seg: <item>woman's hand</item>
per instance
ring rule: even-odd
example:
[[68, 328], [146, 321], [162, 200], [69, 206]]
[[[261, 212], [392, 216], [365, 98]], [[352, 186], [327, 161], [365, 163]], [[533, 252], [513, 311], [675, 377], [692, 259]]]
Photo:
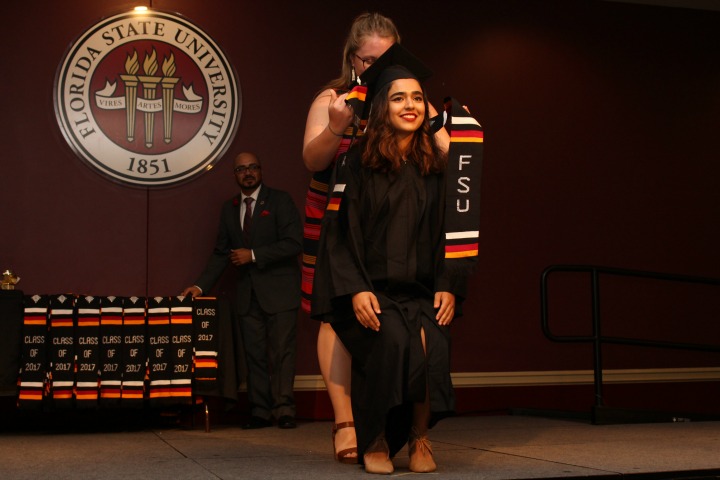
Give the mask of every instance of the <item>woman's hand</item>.
[[322, 171], [330, 166], [341, 142], [343, 133], [352, 121], [353, 117], [352, 109], [344, 103], [347, 95], [338, 96], [334, 90], [328, 89], [316, 97], [311, 106], [307, 117], [303, 145], [303, 160], [306, 167], [313, 172]]
[[328, 107], [328, 127], [331, 133], [337, 136], [342, 136], [353, 120], [354, 114], [352, 107], [346, 103], [347, 93], [338, 96], [334, 90], [330, 90], [330, 99]]
[[434, 308], [439, 310], [436, 316], [439, 325], [446, 326], [450, 324], [454, 318], [455, 308], [455, 295], [449, 292], [435, 292]]
[[381, 312], [377, 298], [371, 291], [364, 291], [353, 295], [352, 299], [353, 309], [357, 319], [364, 327], [369, 328], [377, 332], [380, 328], [380, 323], [377, 315], [381, 313]]

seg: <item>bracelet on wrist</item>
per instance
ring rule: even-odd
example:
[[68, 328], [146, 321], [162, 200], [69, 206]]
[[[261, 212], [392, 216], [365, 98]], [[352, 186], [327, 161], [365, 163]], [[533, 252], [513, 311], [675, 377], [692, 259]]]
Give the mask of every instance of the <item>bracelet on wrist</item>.
[[338, 134], [339, 133], [334, 132], [330, 126], [330, 124], [328, 124], [327, 127], [328, 131], [332, 134], [339, 137], [342, 137], [343, 135], [342, 133]]

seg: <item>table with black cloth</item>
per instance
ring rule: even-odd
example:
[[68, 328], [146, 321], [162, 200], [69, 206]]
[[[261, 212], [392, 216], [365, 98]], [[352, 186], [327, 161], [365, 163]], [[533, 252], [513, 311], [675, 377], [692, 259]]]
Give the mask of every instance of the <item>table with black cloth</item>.
[[20, 362], [23, 321], [23, 293], [19, 290], [0, 290], [0, 396], [14, 396], [17, 392], [17, 384]]
[[[217, 381], [210, 384], [193, 384], [193, 395], [198, 396], [217, 397], [232, 401], [238, 401], [238, 387], [241, 383], [245, 366], [239, 328], [232, 312], [229, 301], [218, 298], [218, 362]], [[23, 339], [24, 295], [21, 290], [0, 290], [0, 396], [15, 396], [18, 392], [18, 376], [21, 363]]]

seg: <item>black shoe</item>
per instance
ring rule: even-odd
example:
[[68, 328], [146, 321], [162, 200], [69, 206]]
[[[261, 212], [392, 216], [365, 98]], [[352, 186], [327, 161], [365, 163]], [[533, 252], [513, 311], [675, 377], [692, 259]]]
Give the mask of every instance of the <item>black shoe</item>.
[[278, 427], [282, 429], [289, 429], [296, 428], [296, 424], [295, 420], [292, 416], [284, 415], [285, 416], [280, 416], [278, 420]]
[[258, 429], [272, 426], [272, 422], [270, 420], [255, 416], [252, 416], [249, 421], [249, 422], [243, 425], [241, 429]]

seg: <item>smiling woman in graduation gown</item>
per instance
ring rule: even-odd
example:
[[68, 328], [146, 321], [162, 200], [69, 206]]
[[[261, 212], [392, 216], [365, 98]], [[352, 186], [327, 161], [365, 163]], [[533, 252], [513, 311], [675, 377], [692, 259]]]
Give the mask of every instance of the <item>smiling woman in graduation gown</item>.
[[[369, 137], [365, 137], [338, 164], [329, 208], [323, 223], [313, 301], [313, 316], [330, 322], [352, 356], [353, 377], [351, 391], [360, 458], [381, 432], [385, 433], [391, 457], [407, 443], [413, 421], [413, 405], [425, 401], [429, 391], [430, 413], [429, 426], [454, 411], [454, 396], [450, 376], [450, 345], [449, 326], [439, 324], [434, 304], [436, 292], [451, 292], [459, 303], [464, 295], [465, 274], [447, 269], [444, 260], [445, 180], [441, 170], [427, 172], [413, 156], [394, 162], [397, 167], [391, 170], [363, 165], [362, 157]], [[356, 318], [352, 297], [359, 292], [373, 292], [379, 304], [379, 329], [366, 328]], [[427, 134], [427, 126], [418, 135]]]

